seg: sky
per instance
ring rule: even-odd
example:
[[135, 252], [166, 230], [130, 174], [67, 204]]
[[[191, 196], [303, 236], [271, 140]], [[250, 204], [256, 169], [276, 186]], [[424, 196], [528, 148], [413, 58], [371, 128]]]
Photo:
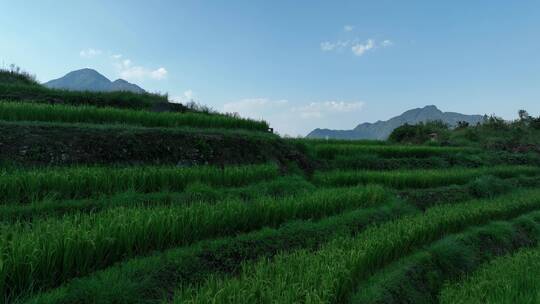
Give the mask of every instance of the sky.
[[0, 66], [15, 63], [44, 82], [81, 68], [94, 68], [112, 80], [123, 78], [153, 92], [167, 93], [176, 102], [194, 100], [222, 112], [236, 112], [246, 117], [267, 120], [280, 134], [294, 136], [305, 135], [314, 128], [351, 129], [360, 123], [388, 119], [410, 109], [434, 104], [442, 110], [473, 114], [495, 114], [507, 119], [515, 118], [518, 109], [527, 109], [531, 115], [540, 115], [540, 0], [505, 1], [501, 0], [407, 1], [238, 0], [140, 1], [117, 0], [113, 1], [45, 0], [24, 1], [0, 0]]

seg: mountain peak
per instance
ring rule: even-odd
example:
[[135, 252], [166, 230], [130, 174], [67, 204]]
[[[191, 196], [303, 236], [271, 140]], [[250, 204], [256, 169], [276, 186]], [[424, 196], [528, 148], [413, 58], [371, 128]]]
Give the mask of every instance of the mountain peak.
[[362, 123], [352, 130], [339, 130], [317, 129], [309, 133], [306, 137], [315, 138], [327, 138], [350, 139], [377, 139], [382, 140], [387, 138], [395, 128], [405, 124], [417, 124], [421, 122], [440, 120], [452, 126], [456, 126], [458, 122], [465, 121], [471, 124], [475, 124], [483, 121], [483, 116], [479, 115], [467, 115], [450, 112], [443, 112], [434, 105], [428, 105], [422, 108], [417, 108], [409, 110], [401, 114], [386, 121], [378, 121], [374, 123]]
[[106, 77], [95, 70], [90, 68], [85, 68], [77, 70], [68, 73], [63, 77], [44, 83], [45, 86], [50, 88], [71, 90], [76, 91], [95, 91], [100, 92], [123, 91], [127, 91], [137, 93], [144, 93], [145, 91], [141, 88], [122, 79], [118, 79], [112, 82]]

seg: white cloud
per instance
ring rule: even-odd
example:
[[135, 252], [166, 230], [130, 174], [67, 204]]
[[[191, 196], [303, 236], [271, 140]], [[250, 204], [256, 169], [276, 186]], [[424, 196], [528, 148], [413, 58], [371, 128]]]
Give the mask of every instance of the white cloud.
[[88, 48], [90, 49], [81, 50], [79, 53], [80, 57], [89, 59], [92, 58], [93, 58], [102, 54], [102, 51], [98, 49]]
[[312, 102], [305, 106], [297, 107], [292, 109], [292, 111], [299, 114], [303, 118], [320, 118], [330, 114], [341, 113], [347, 113], [352, 112], [359, 111], [363, 108], [364, 104], [363, 102], [355, 102], [333, 101], [326, 101], [324, 102]]
[[350, 44], [350, 41], [344, 41], [330, 42], [326, 41], [328, 42], [323, 42], [320, 44], [321, 50], [326, 52], [328, 51], [341, 50], [346, 47]]
[[335, 43], [327, 42], [322, 42], [320, 45], [322, 51], [331, 51], [335, 49], [336, 45]]
[[288, 100], [271, 100], [267, 98], [249, 98], [233, 102], [225, 103], [223, 107], [223, 111], [229, 113], [237, 113], [244, 117], [247, 117], [255, 119], [262, 119], [266, 115], [273, 115], [280, 112], [289, 105]]
[[168, 72], [165, 68], [161, 67], [155, 70], [150, 72], [150, 77], [157, 80], [161, 80], [166, 78], [168, 73]]
[[380, 47], [384, 48], [393, 46], [393, 42], [390, 40], [384, 40], [381, 42], [377, 42], [373, 39], [369, 39], [363, 42], [358, 39], [352, 39], [354, 40], [336, 41], [337, 42], [326, 41], [321, 43], [320, 47], [323, 52], [327, 52], [336, 51], [336, 52], [341, 51], [347, 48], [356, 56], [360, 56], [364, 55], [368, 51], [372, 51]]
[[249, 98], [224, 104], [222, 111], [230, 113], [237, 113], [241, 116], [259, 120], [264, 119], [281, 134], [294, 136], [301, 135], [305, 135], [314, 128], [320, 127], [343, 128], [352, 128], [358, 123], [357, 116], [364, 106], [364, 102], [325, 101], [321, 102], [313, 102], [305, 104], [294, 104], [286, 100], [274, 100], [267, 98]]
[[190, 89], [189, 89], [185, 91], [184, 92], [181, 96], [174, 96], [170, 98], [171, 101], [177, 103], [187, 103], [193, 101], [195, 101], [194, 100], [196, 96], [195, 92], [194, 92]]
[[142, 66], [136, 65], [128, 58], [124, 58], [124, 56], [118, 54], [110, 56], [114, 61], [114, 65], [120, 77], [127, 80], [141, 80], [148, 79], [161, 80], [166, 79], [168, 75], [168, 71], [164, 67], [160, 67], [156, 69], [150, 69]]
[[390, 40], [385, 40], [381, 43], [382, 47], [389, 47], [393, 45], [393, 42]]
[[353, 31], [354, 27], [351, 25], [345, 25], [344, 27], [344, 31], [346, 32], [350, 32]]
[[375, 47], [375, 43], [374, 40], [370, 39], [368, 39], [364, 44], [360, 43], [355, 43], [357, 44], [352, 45], [351, 49], [355, 56], [361, 56], [366, 52], [374, 48]]
[[187, 89], [184, 93], [184, 96], [185, 98], [190, 100], [194, 98], [195, 94], [194, 93], [190, 88], [188, 91]]

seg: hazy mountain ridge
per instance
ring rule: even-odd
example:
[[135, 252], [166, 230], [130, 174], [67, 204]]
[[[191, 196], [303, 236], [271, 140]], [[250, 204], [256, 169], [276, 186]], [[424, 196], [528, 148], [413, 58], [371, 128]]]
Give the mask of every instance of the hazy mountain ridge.
[[443, 112], [433, 105], [430, 105], [423, 108], [418, 108], [409, 110], [398, 116], [392, 118], [386, 121], [378, 121], [374, 123], [363, 123], [359, 125], [352, 130], [346, 130], [316, 129], [309, 133], [306, 137], [311, 138], [323, 138], [348, 139], [376, 139], [383, 140], [387, 138], [395, 128], [405, 124], [416, 124], [422, 122], [440, 120], [452, 126], [456, 126], [459, 121], [465, 121], [471, 124], [482, 122], [484, 115], [468, 115], [452, 112]]
[[101, 92], [124, 91], [139, 93], [145, 93], [145, 90], [134, 84], [128, 82], [122, 79], [118, 79], [113, 82], [95, 70], [86, 68], [84, 69], [73, 71], [60, 78], [49, 81], [43, 84], [45, 86], [49, 88], [60, 89], [64, 89], [74, 91], [86, 91]]

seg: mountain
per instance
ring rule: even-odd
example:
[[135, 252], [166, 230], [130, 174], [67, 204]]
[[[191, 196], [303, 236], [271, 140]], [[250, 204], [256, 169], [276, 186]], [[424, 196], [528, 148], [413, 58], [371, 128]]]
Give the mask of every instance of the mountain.
[[468, 115], [452, 112], [443, 112], [433, 105], [430, 105], [423, 108], [418, 108], [407, 111], [400, 115], [392, 118], [386, 121], [378, 121], [374, 123], [362, 123], [352, 130], [342, 130], [316, 129], [309, 133], [306, 137], [311, 138], [355, 139], [375, 139], [382, 140], [387, 139], [393, 130], [398, 127], [405, 124], [416, 124], [422, 122], [440, 120], [452, 126], [456, 126], [459, 121], [465, 121], [471, 124], [476, 124], [483, 121], [484, 116], [480, 115]]
[[100, 92], [123, 91], [127, 91], [137, 93], [143, 93], [146, 91], [134, 84], [128, 82], [122, 79], [118, 79], [113, 82], [95, 70], [86, 68], [84, 69], [73, 71], [58, 79], [55, 79], [45, 83], [44, 86], [56, 89], [64, 89], [74, 91], [96, 91]]

